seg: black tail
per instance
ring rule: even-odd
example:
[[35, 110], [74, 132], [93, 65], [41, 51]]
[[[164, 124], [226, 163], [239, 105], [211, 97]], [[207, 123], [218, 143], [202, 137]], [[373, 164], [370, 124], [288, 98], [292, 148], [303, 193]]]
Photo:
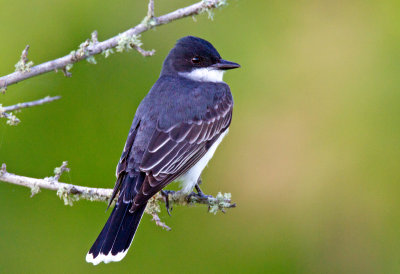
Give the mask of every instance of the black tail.
[[120, 192], [120, 196], [118, 201], [100, 234], [86, 256], [86, 261], [96, 265], [102, 262], [106, 263], [119, 261], [123, 259], [127, 252], [131, 244], [145, 209], [146, 204], [140, 206], [132, 213], [128, 212], [132, 205], [131, 201], [124, 201], [124, 197], [126, 193], [127, 189], [131, 189], [132, 180], [129, 185], [123, 186], [123, 191]]

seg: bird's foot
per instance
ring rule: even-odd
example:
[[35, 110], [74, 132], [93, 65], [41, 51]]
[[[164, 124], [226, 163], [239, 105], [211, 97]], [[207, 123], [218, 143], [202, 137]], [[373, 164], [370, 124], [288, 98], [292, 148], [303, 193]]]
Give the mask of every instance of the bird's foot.
[[[195, 185], [196, 191], [197, 191], [197, 195], [202, 198], [205, 198], [212, 197], [212, 195], [207, 195], [203, 193], [199, 186], [199, 181], [198, 184]], [[200, 182], [201, 184], [201, 179]]]
[[164, 199], [167, 212], [170, 217], [171, 215], [170, 210], [171, 212], [173, 208], [170, 204], [169, 199], [169, 194], [172, 193], [173, 193], [173, 191], [167, 190], [161, 190], [160, 192]]
[[[190, 193], [187, 197], [187, 201], [190, 202], [191, 202], [193, 197], [193, 199], [202, 200], [207, 200], [213, 196], [211, 195], [207, 195], [203, 193], [198, 184], [196, 184], [195, 187], [197, 193], [193, 192]], [[201, 184], [201, 181], [200, 182]]]

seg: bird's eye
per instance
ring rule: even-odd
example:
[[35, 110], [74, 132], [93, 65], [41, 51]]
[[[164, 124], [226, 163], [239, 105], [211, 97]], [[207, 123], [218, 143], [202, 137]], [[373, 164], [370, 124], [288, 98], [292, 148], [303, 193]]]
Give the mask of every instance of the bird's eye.
[[193, 57], [191, 60], [192, 63], [195, 64], [196, 64], [200, 62], [200, 58], [198, 57]]

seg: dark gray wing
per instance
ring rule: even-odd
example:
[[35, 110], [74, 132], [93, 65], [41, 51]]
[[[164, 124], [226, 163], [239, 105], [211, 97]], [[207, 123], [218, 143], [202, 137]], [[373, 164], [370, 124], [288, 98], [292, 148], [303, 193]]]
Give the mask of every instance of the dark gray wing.
[[135, 139], [140, 123], [139, 119], [135, 116], [130, 130], [128, 136], [125, 146], [116, 169], [116, 174], [117, 180], [113, 190], [113, 192], [108, 206], [111, 206], [110, 205], [115, 198], [116, 195], [119, 191], [121, 187], [123, 179], [125, 175], [128, 163], [130, 151]]
[[230, 93], [226, 93], [213, 105], [208, 107], [201, 119], [192, 120], [178, 123], [167, 128], [161, 128], [157, 125], [141, 161], [140, 170], [146, 173], [146, 177], [139, 192], [134, 199], [134, 204], [132, 209], [142, 204], [168, 184], [186, 172], [200, 160], [211, 146], [225, 130], [229, 127], [232, 117], [233, 100]]

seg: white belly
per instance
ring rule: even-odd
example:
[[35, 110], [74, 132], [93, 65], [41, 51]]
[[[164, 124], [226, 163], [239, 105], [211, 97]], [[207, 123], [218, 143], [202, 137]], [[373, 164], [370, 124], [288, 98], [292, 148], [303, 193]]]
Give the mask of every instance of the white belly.
[[190, 193], [196, 184], [203, 170], [207, 165], [210, 160], [213, 156], [218, 146], [221, 142], [224, 137], [228, 132], [228, 128], [224, 133], [222, 133], [218, 139], [215, 142], [209, 149], [207, 152], [194, 166], [178, 179], [178, 181], [181, 181], [182, 189], [181, 191], [184, 193]]

